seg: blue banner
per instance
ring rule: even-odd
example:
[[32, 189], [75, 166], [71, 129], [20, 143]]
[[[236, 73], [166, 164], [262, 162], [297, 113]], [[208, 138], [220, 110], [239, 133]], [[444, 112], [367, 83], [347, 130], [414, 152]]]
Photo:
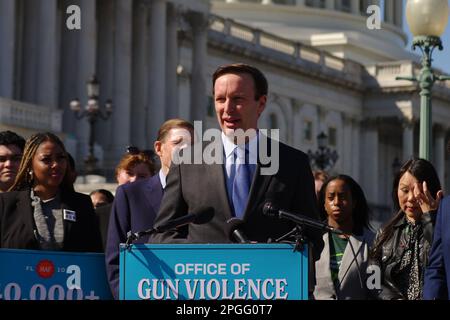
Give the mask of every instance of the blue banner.
[[96, 253], [75, 253], [51, 251], [0, 249], [0, 300], [95, 300], [112, 299], [106, 276], [104, 254]]
[[218, 299], [285, 300], [306, 300], [308, 296], [308, 264], [307, 249], [301, 252], [293, 251], [293, 246], [286, 244], [177, 244], [172, 245], [166, 244], [133, 245], [128, 248], [121, 246], [120, 261], [120, 299], [125, 300], [214, 300]]

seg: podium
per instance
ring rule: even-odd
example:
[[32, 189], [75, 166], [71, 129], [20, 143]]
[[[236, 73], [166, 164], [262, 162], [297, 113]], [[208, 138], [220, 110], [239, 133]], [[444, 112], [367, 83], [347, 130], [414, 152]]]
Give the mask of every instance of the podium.
[[0, 249], [0, 300], [108, 300], [112, 298], [106, 275], [104, 254], [98, 253], [85, 253], [54, 251], [28, 250], [19, 249]]
[[124, 300], [308, 300], [308, 252], [306, 244], [301, 252], [294, 250], [294, 245], [288, 244], [138, 244], [129, 246], [121, 245], [120, 250], [120, 276], [119, 299]]

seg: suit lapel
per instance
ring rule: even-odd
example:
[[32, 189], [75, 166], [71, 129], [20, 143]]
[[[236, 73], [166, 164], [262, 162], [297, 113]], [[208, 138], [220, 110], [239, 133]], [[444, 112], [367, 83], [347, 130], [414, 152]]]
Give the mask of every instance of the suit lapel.
[[250, 189], [246, 208], [244, 218], [248, 214], [255, 211], [257, 205], [262, 201], [267, 200], [264, 197], [267, 188], [272, 177], [271, 175], [260, 175], [261, 166], [262, 165], [258, 164], [256, 169]]
[[211, 179], [210, 181], [214, 184], [215, 188], [218, 188], [218, 192], [217, 194], [219, 198], [219, 207], [225, 208], [224, 212], [227, 214], [227, 218], [232, 218], [233, 216], [232, 204], [229, 201], [225, 178], [224, 165], [220, 164], [213, 164], [211, 165], [205, 165], [208, 169]]
[[339, 281], [342, 287], [343, 282], [345, 282], [347, 274], [349, 273], [351, 269], [353, 264], [357, 262], [355, 261], [360, 254], [360, 249], [361, 251], [363, 240], [362, 242], [362, 237], [358, 236], [351, 236], [348, 243], [344, 252], [344, 253], [338, 275]]
[[[228, 219], [233, 217], [232, 205], [229, 200], [226, 181], [226, 169], [225, 171], [226, 160], [224, 156], [224, 149], [222, 139], [218, 139], [213, 142], [213, 150], [220, 150], [220, 154], [219, 156], [218, 163], [204, 164], [203, 167], [206, 168], [206, 172], [208, 179], [204, 179], [207, 183], [211, 190], [218, 190], [217, 194], [219, 202], [217, 206], [222, 208]], [[213, 186], [209, 186], [210, 182]]]
[[331, 284], [331, 286], [327, 286], [327, 290], [331, 290], [332, 291], [332, 295], [336, 295], [336, 292], [332, 279], [330, 267], [330, 243], [329, 245], [330, 240], [328, 232], [327, 232], [323, 234], [323, 236], [324, 246], [319, 260], [316, 263], [316, 274], [325, 279], [327, 284]]
[[[261, 168], [267, 167], [271, 164], [261, 164], [260, 160], [258, 155], [258, 162], [249, 192], [249, 196], [247, 202], [247, 204], [243, 218], [245, 219], [247, 215], [252, 212], [255, 212], [259, 203], [265, 200], [264, 197], [269, 184], [273, 176], [271, 175], [261, 175]], [[222, 151], [222, 161], [217, 164], [205, 165], [210, 175], [208, 180], [213, 181], [214, 185], [214, 188], [220, 188], [218, 193], [220, 202], [222, 207], [227, 209], [228, 214], [231, 219], [232, 215], [232, 205], [229, 200], [225, 175], [225, 167], [226, 159], [224, 159], [224, 149], [220, 138], [220, 148], [217, 149]], [[271, 140], [264, 136], [261, 136], [260, 139], [268, 139], [268, 150], [271, 150], [270, 146]], [[258, 148], [258, 154], [259, 152], [259, 146]]]
[[17, 212], [21, 217], [21, 220], [24, 221], [26, 228], [24, 236], [29, 237], [29, 234], [33, 238], [37, 245], [37, 240], [34, 235], [35, 226], [33, 214], [33, 210], [31, 204], [30, 191], [23, 191], [18, 193]]
[[[65, 209], [70, 210], [74, 207], [71, 203], [70, 199], [66, 196], [63, 194], [61, 194], [61, 212], [63, 221], [64, 235], [64, 242], [63, 240], [64, 246], [66, 245], [68, 241], [67, 240], [74, 224], [75, 223], [64, 218], [64, 211]], [[76, 216], [79, 212], [75, 212], [75, 219], [79, 219]]]
[[[261, 168], [269, 167], [271, 164], [262, 164], [260, 160], [259, 153], [259, 145], [258, 148], [258, 162], [249, 192], [249, 196], [244, 216], [245, 218], [249, 213], [257, 211], [258, 204], [266, 200], [265, 197], [266, 191], [271, 180], [274, 175], [261, 175]], [[259, 139], [268, 139], [267, 146], [268, 146], [267, 150], [271, 151], [271, 140], [266, 137], [261, 135]]]

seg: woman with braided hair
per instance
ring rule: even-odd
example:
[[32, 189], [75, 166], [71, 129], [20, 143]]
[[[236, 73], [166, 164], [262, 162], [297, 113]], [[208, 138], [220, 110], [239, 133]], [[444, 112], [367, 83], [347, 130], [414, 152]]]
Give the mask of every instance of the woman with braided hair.
[[9, 192], [0, 195], [0, 248], [71, 251], [82, 252], [100, 252], [102, 247], [100, 234], [93, 207], [89, 196], [75, 192], [72, 187], [72, 182], [68, 174], [68, 157], [64, 145], [56, 135], [47, 132], [34, 134], [27, 140], [17, 176]]

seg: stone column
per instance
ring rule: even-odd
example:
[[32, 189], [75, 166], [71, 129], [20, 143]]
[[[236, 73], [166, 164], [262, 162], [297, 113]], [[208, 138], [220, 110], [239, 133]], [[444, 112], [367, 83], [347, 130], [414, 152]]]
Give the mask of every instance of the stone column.
[[403, 22], [403, 5], [401, 1], [393, 1], [395, 2], [394, 13], [394, 23], [397, 27], [402, 28]]
[[[86, 83], [95, 72], [96, 74], [97, 40], [97, 22], [96, 17], [97, 1], [87, 0], [80, 0], [80, 7], [82, 14], [82, 25], [81, 30], [77, 30], [78, 44], [76, 47], [77, 51], [77, 57], [74, 63], [77, 66], [72, 70], [76, 73], [72, 74], [76, 79], [76, 97], [79, 97], [83, 109], [87, 102], [87, 98]], [[76, 120], [76, 134], [78, 142], [77, 149], [77, 153], [80, 161], [86, 157], [88, 153], [88, 140], [90, 129], [87, 119]]]
[[343, 151], [340, 155], [343, 170], [347, 174], [352, 175], [353, 159], [354, 161], [355, 154], [352, 149], [353, 149], [354, 142], [352, 139], [352, 124], [353, 122], [351, 118], [343, 114], [343, 141], [341, 142], [342, 146], [341, 150]]
[[176, 117], [178, 113], [178, 95], [176, 94], [178, 91], [177, 72], [178, 60], [178, 29], [179, 17], [178, 19], [179, 10], [176, 4], [172, 3], [168, 4], [167, 27], [167, 44], [166, 81], [166, 115], [168, 119]]
[[[116, 54], [117, 41], [120, 41], [117, 36], [119, 32], [117, 23], [120, 19], [116, 13], [118, 5], [117, 1], [99, 1], [97, 11], [102, 13], [97, 16], [97, 32], [99, 36], [97, 40], [97, 57], [99, 57], [96, 67], [96, 74], [100, 84], [100, 95], [99, 97], [100, 107], [103, 108], [105, 99], [112, 99], [114, 111], [110, 118], [105, 121], [99, 119], [95, 125], [95, 142], [94, 151], [98, 160], [97, 165], [101, 168], [113, 169], [117, 165], [119, 157], [123, 156], [123, 150], [119, 156], [115, 157], [112, 150], [119, 146], [115, 139], [117, 132], [114, 128], [115, 117], [121, 114], [121, 105], [117, 103], [115, 95], [116, 79], [118, 75], [117, 71], [115, 67], [119, 58]], [[126, 128], [128, 123], [122, 127]]]
[[208, 21], [207, 16], [200, 12], [190, 11], [186, 16], [187, 19], [191, 26], [193, 34], [192, 64], [191, 73], [191, 120], [205, 120], [206, 116], [206, 110], [207, 102], [205, 78], [205, 72], [204, 68], [207, 57], [207, 31]]
[[131, 94], [132, 44], [132, 36], [133, 0], [121, 0], [115, 2], [115, 12], [114, 41], [114, 60], [113, 95], [114, 111], [110, 120], [112, 123], [112, 135], [111, 152], [114, 158], [119, 158], [124, 152], [126, 145], [130, 144], [130, 124]]
[[361, 137], [360, 128], [360, 123], [357, 119], [353, 119], [352, 122], [352, 128], [351, 132], [352, 136], [352, 155], [351, 153], [352, 159], [352, 176], [356, 181], [360, 181], [360, 162], [361, 158], [360, 153], [360, 135]]
[[396, 1], [385, 1], [385, 6], [384, 10], [385, 14], [384, 17], [385, 17], [384, 21], [389, 23], [394, 24], [394, 8], [395, 4], [393, 3]]
[[325, 0], [325, 8], [329, 10], [334, 10], [335, 8], [335, 0]]
[[414, 121], [408, 120], [407, 121], [406, 119], [402, 121], [403, 135], [403, 147], [401, 163], [411, 158], [414, 154]]
[[185, 68], [180, 67], [177, 72], [178, 78], [178, 86], [179, 90], [177, 94], [178, 94], [178, 103], [179, 101], [178, 110], [178, 117], [188, 120], [192, 118], [191, 115], [190, 103], [191, 99], [191, 90], [190, 75]]
[[444, 185], [445, 177], [445, 155], [446, 151], [445, 138], [445, 134], [446, 130], [440, 126], [436, 126], [435, 131], [435, 141], [434, 148], [435, 146], [434, 155], [434, 162], [436, 170], [442, 186]]
[[39, 2], [39, 11], [40, 16], [39, 21], [40, 22], [38, 40], [38, 53], [36, 85], [36, 103], [42, 105], [49, 106], [54, 108], [58, 108], [59, 88], [60, 39], [60, 21], [58, 15], [57, 0], [45, 0]]
[[166, 38], [167, 34], [166, 29], [166, 0], [155, 0], [151, 2], [150, 23], [150, 38], [148, 56], [149, 61], [150, 59], [148, 100], [147, 121], [149, 136], [151, 141], [155, 141], [157, 128], [165, 121], [165, 116], [166, 76]]
[[363, 130], [362, 133], [362, 137], [361, 164], [362, 162], [361, 170], [362, 186], [370, 203], [375, 204], [379, 204], [379, 139], [377, 121], [372, 119], [370, 120], [366, 120], [362, 125]]
[[365, 13], [366, 11], [368, 6], [372, 5], [376, 5], [380, 7], [381, 9], [381, 0], [367, 0], [366, 2], [366, 6], [364, 8]]
[[40, 64], [39, 58], [41, 54], [39, 51], [41, 47], [40, 40], [40, 31], [41, 27], [40, 14], [40, 1], [31, 1], [17, 6], [17, 9], [20, 10], [17, 17], [18, 21], [17, 26], [19, 29], [17, 35], [18, 44], [16, 60], [18, 60], [16, 65], [19, 76], [16, 80], [16, 84], [18, 88], [16, 95], [16, 99], [32, 103], [37, 103], [37, 94], [39, 83], [38, 70], [37, 66]]
[[15, 51], [16, 47], [16, 36], [17, 4], [16, 0], [1, 0], [0, 3], [0, 48], [0, 96], [6, 98], [14, 99], [14, 81], [16, 76], [15, 73], [16, 55]]
[[360, 15], [361, 8], [360, 7], [360, 1], [358, 0], [351, 0], [351, 13], [356, 15]]
[[149, 11], [148, 6], [139, 2], [135, 2], [135, 11], [133, 19], [134, 26], [133, 29], [133, 37], [135, 37], [135, 41], [133, 41], [133, 57], [132, 61], [133, 65], [132, 95], [131, 114], [131, 141], [138, 146], [144, 148], [153, 148], [153, 141], [149, 139], [152, 132], [151, 127], [146, 125], [147, 121], [147, 112], [148, 104], [147, 99], [151, 97], [148, 96], [149, 62], [148, 45], [149, 35], [148, 37], [149, 29], [148, 21]]

